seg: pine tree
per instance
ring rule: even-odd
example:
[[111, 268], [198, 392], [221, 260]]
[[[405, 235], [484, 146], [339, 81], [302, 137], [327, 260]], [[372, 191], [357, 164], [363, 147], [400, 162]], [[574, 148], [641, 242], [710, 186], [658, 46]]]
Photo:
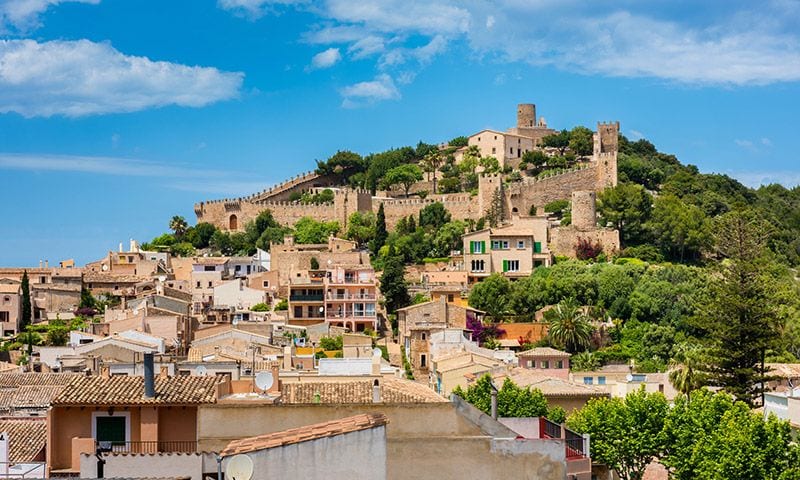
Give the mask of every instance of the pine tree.
[[709, 350], [710, 372], [710, 383], [721, 387], [752, 407], [763, 394], [763, 383], [769, 379], [765, 374], [764, 364], [766, 351], [774, 346], [778, 340], [778, 307], [775, 293], [778, 289], [770, 275], [766, 244], [768, 227], [759, 218], [740, 212], [731, 212], [721, 217], [716, 228], [717, 233], [716, 246], [718, 255], [722, 258], [718, 265], [717, 275], [713, 277], [711, 288], [711, 298], [697, 325], [707, 332], [711, 342]]
[[491, 227], [495, 227], [501, 224], [505, 218], [504, 192], [503, 192], [502, 184], [493, 193], [490, 207], [487, 213], [488, 220]]
[[27, 326], [31, 324], [32, 316], [32, 309], [29, 280], [27, 272], [25, 270], [21, 281], [22, 299], [22, 312], [19, 329], [24, 330]]
[[384, 297], [387, 313], [392, 314], [398, 309], [406, 306], [410, 304], [410, 298], [404, 276], [404, 269], [402, 257], [397, 254], [392, 243], [391, 243], [385, 260], [383, 272], [380, 281], [380, 290]]
[[378, 211], [376, 217], [375, 235], [372, 244], [372, 252], [377, 255], [380, 249], [385, 243], [388, 236], [386, 225], [385, 212], [383, 203], [381, 203]]
[[407, 224], [408, 226], [408, 233], [410, 234], [415, 232], [417, 228], [417, 223], [416, 223], [414, 215], [409, 215]]

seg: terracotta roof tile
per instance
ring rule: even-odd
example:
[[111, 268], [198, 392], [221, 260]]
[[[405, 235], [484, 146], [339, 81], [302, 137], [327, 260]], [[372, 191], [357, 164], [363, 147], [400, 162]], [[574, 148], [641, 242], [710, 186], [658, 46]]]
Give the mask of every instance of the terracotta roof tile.
[[552, 348], [548, 347], [538, 347], [522, 352], [517, 355], [522, 356], [559, 356], [568, 357], [571, 355], [569, 353]]
[[[332, 404], [362, 404], [373, 403], [373, 380], [358, 380], [357, 381], [288, 383], [283, 383], [281, 402], [291, 404], [311, 404], [315, 403]], [[391, 378], [382, 378], [381, 382], [381, 403], [399, 404], [422, 403], [435, 403], [448, 401], [423, 385], [407, 380]]]
[[46, 408], [50, 406], [52, 400], [59, 395], [66, 386], [59, 386], [23, 385], [17, 389], [11, 406], [15, 408]]
[[386, 425], [388, 421], [384, 414], [361, 414], [337, 420], [306, 426], [254, 437], [247, 438], [230, 442], [220, 455], [227, 456], [273, 448], [293, 444], [365, 430]]
[[22, 385], [38, 385], [42, 386], [57, 385], [67, 385], [78, 375], [70, 373], [0, 373], [0, 387], [18, 387]]
[[46, 436], [46, 420], [43, 416], [42, 418], [26, 418], [0, 419], [0, 432], [4, 432], [8, 434], [9, 438], [9, 461], [13, 463], [31, 462], [35, 460], [39, 454], [45, 448]]
[[217, 387], [218, 379], [214, 377], [184, 376], [162, 378], [156, 377], [155, 382], [156, 397], [152, 398], [144, 398], [144, 378], [139, 376], [114, 376], [107, 378], [100, 376], [78, 376], [52, 401], [52, 405], [122, 405], [165, 404], [204, 404], [215, 403], [217, 398]]

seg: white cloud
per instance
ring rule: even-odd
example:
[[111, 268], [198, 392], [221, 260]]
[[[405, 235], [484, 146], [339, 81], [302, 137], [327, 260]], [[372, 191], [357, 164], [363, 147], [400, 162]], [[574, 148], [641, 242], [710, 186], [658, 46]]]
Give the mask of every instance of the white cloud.
[[789, 188], [800, 186], [800, 172], [794, 171], [744, 171], [742, 172], [727, 172], [731, 177], [735, 178], [744, 184], [752, 188], [757, 188], [762, 185], [779, 184]]
[[330, 48], [315, 55], [312, 59], [311, 66], [315, 69], [323, 69], [331, 67], [340, 61], [342, 57], [338, 48]]
[[751, 140], [741, 139], [737, 139], [733, 142], [738, 146], [747, 149], [752, 149], [754, 148], [754, 144]]
[[160, 163], [146, 160], [116, 157], [63, 155], [0, 153], [0, 169], [42, 172], [66, 172], [98, 175], [146, 177], [164, 181], [163, 186], [180, 190], [194, 191], [217, 194], [245, 195], [261, 189], [269, 182], [263, 179], [255, 179], [253, 173], [198, 168], [194, 165]]
[[359, 59], [368, 57], [372, 55], [380, 53], [384, 51], [385, 47], [384, 39], [378, 36], [370, 35], [359, 39], [348, 48], [348, 53], [352, 55], [353, 59]]
[[107, 43], [95, 43], [88, 40], [39, 42], [32, 40], [0, 40], [0, 113], [16, 112], [26, 117], [61, 115], [75, 117], [98, 114], [136, 111], [169, 105], [199, 107], [218, 101], [237, 97], [242, 83], [244, 74], [236, 72], [223, 72], [211, 67], [189, 66], [122, 54]]
[[637, 130], [631, 128], [628, 132], [631, 140], [637, 141], [638, 140], [645, 138], [645, 135], [641, 132]]
[[493, 15], [489, 15], [486, 19], [486, 24], [485, 24], [487, 29], [492, 29], [496, 22], [495, 18]]
[[391, 77], [386, 74], [381, 74], [371, 81], [360, 82], [346, 87], [341, 90], [341, 94], [344, 98], [342, 106], [346, 108], [355, 108], [386, 100], [396, 100], [401, 97], [400, 93], [397, 89]]
[[238, 14], [243, 14], [252, 18], [258, 18], [264, 15], [266, 9], [273, 6], [282, 5], [294, 5], [306, 3], [306, 0], [218, 0], [218, 6], [223, 9], [231, 11]]
[[5, 29], [12, 27], [19, 31], [25, 31], [33, 28], [39, 26], [39, 15], [44, 12], [52, 5], [57, 5], [63, 3], [77, 3], [98, 4], [101, 0], [0, 0], [0, 33]]
[[465, 9], [447, 2], [408, 0], [361, 0], [357, 2], [350, 0], [328, 0], [325, 9], [325, 15], [339, 22], [364, 25], [369, 31], [396, 33], [400, 32], [409, 33], [418, 33], [423, 35], [436, 34], [458, 34], [465, 33], [469, 27], [470, 19], [470, 13]]

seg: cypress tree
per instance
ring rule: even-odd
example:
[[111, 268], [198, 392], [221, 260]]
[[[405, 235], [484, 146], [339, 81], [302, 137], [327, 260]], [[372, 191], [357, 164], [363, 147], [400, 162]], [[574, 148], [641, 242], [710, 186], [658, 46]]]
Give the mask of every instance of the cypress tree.
[[21, 283], [22, 297], [22, 313], [20, 323], [20, 330], [24, 330], [27, 326], [31, 324], [32, 316], [32, 309], [29, 280], [27, 271], [24, 271]]
[[388, 236], [385, 217], [384, 206], [382, 202], [376, 216], [375, 236], [374, 238], [372, 247], [373, 253], [377, 255], [380, 249], [385, 243]]
[[380, 281], [380, 289], [385, 299], [387, 313], [392, 314], [399, 308], [405, 307], [410, 304], [410, 298], [404, 276], [404, 267], [402, 259], [396, 252], [393, 244], [390, 244], [388, 253], [385, 260], [383, 272]]

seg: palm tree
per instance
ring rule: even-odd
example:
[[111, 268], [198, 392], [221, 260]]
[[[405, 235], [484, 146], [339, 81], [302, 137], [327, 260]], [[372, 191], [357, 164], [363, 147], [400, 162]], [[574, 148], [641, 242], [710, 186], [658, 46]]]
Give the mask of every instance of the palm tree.
[[184, 218], [184, 217], [176, 215], [177, 216], [173, 216], [169, 223], [169, 227], [174, 233], [175, 237], [180, 238], [187, 232], [188, 224]]
[[442, 152], [438, 148], [430, 151], [422, 160], [423, 170], [429, 174], [429, 180], [432, 173], [433, 181], [433, 194], [437, 193], [437, 180], [436, 173], [443, 161]]
[[685, 395], [690, 399], [691, 392], [700, 388], [705, 384], [705, 375], [701, 368], [701, 356], [698, 347], [687, 347], [678, 351], [670, 364], [670, 369], [668, 375], [670, 382], [676, 390]]
[[593, 332], [593, 328], [583, 308], [578, 304], [574, 298], [570, 298], [559, 303], [545, 313], [545, 318], [549, 324], [549, 330], [548, 335], [554, 343], [564, 346], [565, 350], [570, 353], [577, 353], [579, 350], [584, 351], [589, 345]]

